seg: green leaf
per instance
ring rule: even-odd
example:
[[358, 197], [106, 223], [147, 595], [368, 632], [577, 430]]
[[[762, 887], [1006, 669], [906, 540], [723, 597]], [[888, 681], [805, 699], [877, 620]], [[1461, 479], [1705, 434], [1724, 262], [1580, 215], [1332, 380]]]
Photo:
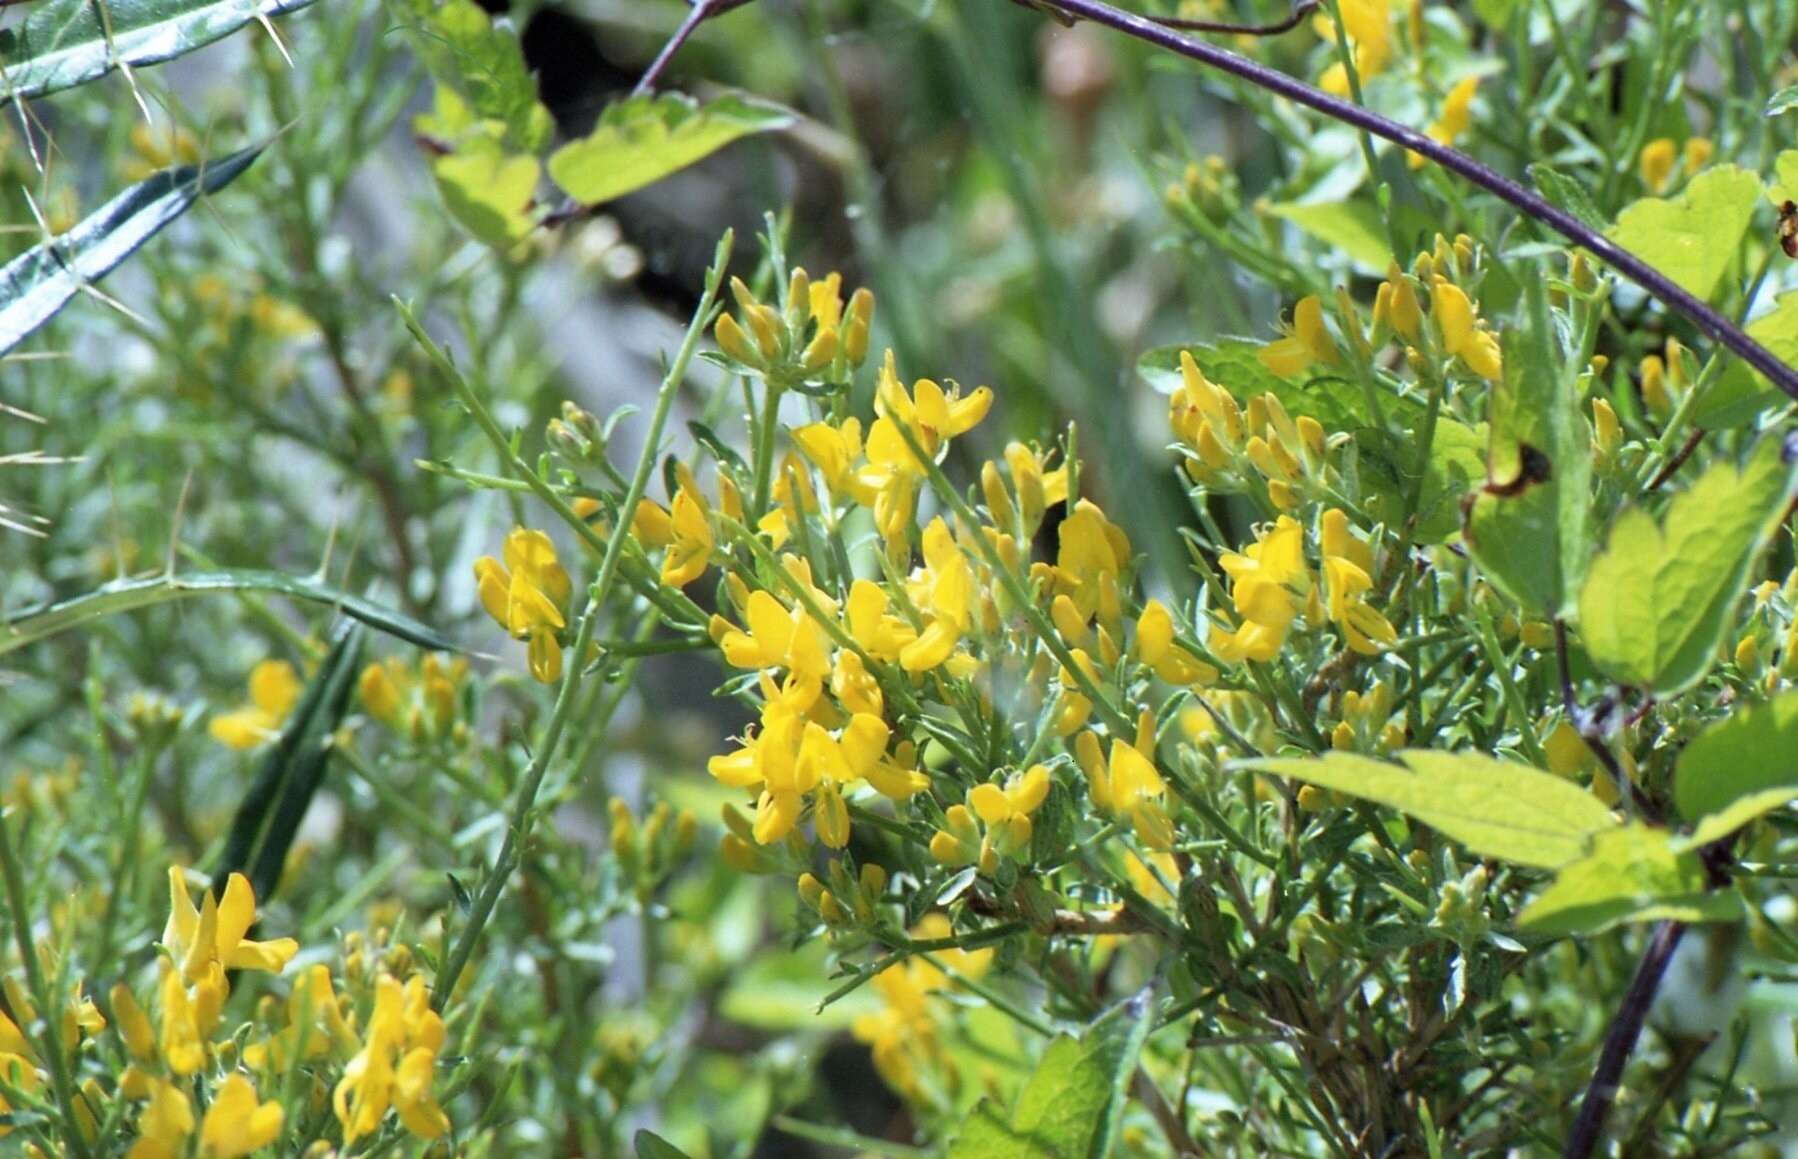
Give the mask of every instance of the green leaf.
[[1596, 797], [1568, 780], [1543, 771], [1479, 754], [1408, 750], [1398, 754], [1403, 766], [1339, 751], [1317, 758], [1268, 758], [1241, 762], [1240, 766], [1296, 779], [1396, 809], [1456, 840], [1476, 854], [1538, 868], [1558, 868], [1583, 856], [1593, 834], [1614, 828], [1618, 822]]
[[1642, 198], [1624, 209], [1606, 236], [1637, 255], [1698, 298], [1708, 299], [1734, 260], [1763, 190], [1757, 175], [1731, 164], [1705, 170], [1690, 180], [1678, 198]]
[[[1416, 515], [1415, 543], [1425, 545], [1444, 542], [1459, 529], [1461, 520], [1460, 500], [1484, 480], [1487, 438], [1483, 426], [1477, 429], [1444, 417], [1438, 420]], [[1374, 519], [1395, 526], [1402, 517], [1416, 455], [1415, 432], [1402, 438], [1375, 427], [1365, 427], [1353, 433], [1364, 510]]]
[[1142, 1047], [1152, 1026], [1150, 997], [1146, 991], [1099, 1016], [1078, 1039], [1065, 1035], [1055, 1038], [1020, 1092], [1009, 1116], [989, 1098], [975, 1107], [948, 1148], [947, 1159], [1105, 1159], [1116, 1147], [1123, 1109]]
[[1573, 178], [1546, 164], [1538, 162], [1529, 166], [1529, 175], [1542, 194], [1551, 202], [1572, 214], [1583, 223], [1596, 230], [1603, 230], [1607, 224], [1604, 216], [1593, 201], [1587, 189]]
[[1766, 196], [1777, 207], [1788, 200], [1798, 201], [1798, 150], [1784, 150], [1776, 156], [1774, 166], [1774, 181], [1767, 187]]
[[456, 643], [430, 627], [365, 598], [354, 596], [314, 579], [261, 571], [223, 571], [147, 577], [113, 582], [78, 597], [16, 611], [0, 620], [0, 656], [104, 616], [215, 592], [265, 592], [329, 606], [388, 635], [432, 650], [462, 651]]
[[334, 749], [333, 737], [356, 689], [365, 628], [346, 618], [336, 631], [329, 654], [309, 683], [305, 693], [274, 744], [264, 752], [255, 777], [236, 811], [221, 860], [213, 876], [214, 891], [221, 895], [231, 872], [245, 872], [260, 903], [274, 895], [298, 829], [325, 775]]
[[[1767, 385], [1765, 378], [1744, 362], [1732, 359], [1693, 402], [1688, 419], [1691, 426], [1707, 430], [1724, 430], [1751, 425], [1764, 413], [1785, 401], [1783, 394]], [[1789, 347], [1798, 347], [1798, 309], [1789, 317], [1795, 331], [1784, 342]], [[1763, 338], [1758, 339], [1772, 350], [1773, 344]], [[1776, 309], [1769, 317], [1779, 314]]]
[[[1273, 393], [1292, 417], [1311, 416], [1332, 431], [1350, 429], [1372, 423], [1359, 387], [1338, 375], [1308, 371], [1293, 380], [1279, 377], [1262, 365], [1256, 353], [1264, 344], [1247, 339], [1225, 338], [1209, 343], [1191, 343], [1156, 347], [1145, 352], [1138, 360], [1137, 371], [1154, 388], [1170, 395], [1181, 387], [1180, 354], [1187, 351], [1209, 380], [1229, 391], [1241, 404], [1263, 393]], [[1389, 398], [1384, 400], [1389, 412], [1412, 424], [1422, 415], [1422, 405]]]
[[589, 136], [563, 146], [550, 156], [549, 171], [554, 181], [573, 198], [587, 206], [610, 201], [667, 177], [745, 136], [788, 127], [797, 119], [790, 111], [773, 105], [730, 95], [701, 105], [680, 93], [628, 98], [607, 107]]
[[1769, 99], [1765, 107], [1764, 114], [1769, 117], [1776, 116], [1798, 106], [1798, 86], [1788, 86], [1773, 94]]
[[1315, 203], [1286, 202], [1269, 204], [1264, 207], [1267, 213], [1291, 222], [1299, 229], [1347, 255], [1367, 272], [1384, 273], [1393, 261], [1383, 220], [1375, 207], [1363, 201], [1347, 200]]
[[1518, 925], [1535, 933], [1554, 935], [1597, 932], [1623, 922], [1669, 919], [1688, 922], [1733, 920], [1741, 915], [1740, 897], [1733, 893], [1706, 893], [1706, 875], [1696, 852], [1678, 852], [1668, 831], [1633, 824], [1594, 835], [1590, 854], [1560, 869], [1554, 881], [1519, 914]]
[[451, 0], [440, 4], [432, 0], [410, 0], [409, 26], [418, 55], [440, 87], [449, 89], [465, 104], [472, 118], [497, 122], [510, 151], [537, 152], [547, 146], [554, 131], [554, 120], [539, 100], [537, 86], [524, 59], [519, 39], [508, 29], [496, 28], [485, 10], [471, 0]]
[[259, 155], [260, 146], [200, 165], [171, 168], [133, 185], [65, 233], [28, 250], [0, 268], [0, 355], [10, 350], [56, 314], [84, 285], [95, 283], [203, 196], [218, 190], [240, 175]]
[[866, 987], [856, 989], [820, 1010], [818, 1005], [834, 987], [828, 979], [828, 949], [822, 942], [813, 942], [794, 952], [756, 956], [745, 968], [735, 972], [719, 1004], [719, 1012], [729, 1020], [745, 1026], [773, 1032], [846, 1030], [858, 1016], [875, 1011], [878, 1002]]
[[1737, 801], [1766, 790], [1798, 785], [1798, 715], [1798, 692], [1788, 692], [1764, 703], [1738, 710], [1700, 733], [1679, 753], [1674, 776], [1674, 799], [1682, 817], [1696, 821], [1727, 810]]
[[1529, 612], [1550, 619], [1562, 616], [1573, 605], [1591, 548], [1589, 430], [1580, 412], [1577, 382], [1555, 351], [1541, 281], [1532, 278], [1525, 288], [1531, 300], [1530, 325], [1504, 335], [1504, 379], [1491, 392], [1487, 481], [1466, 509], [1464, 528], [1468, 551], [1488, 580]]
[[[1748, 793], [1736, 799], [1720, 811], [1703, 817], [1691, 833], [1674, 841], [1676, 850], [1698, 849], [1727, 837], [1756, 820], [1782, 808], [1798, 797], [1798, 783]], [[1798, 774], [1791, 779], [1798, 780]]]
[[1689, 488], [1674, 498], [1659, 523], [1642, 508], [1628, 508], [1616, 520], [1603, 551], [1592, 561], [1579, 602], [1581, 639], [1595, 665], [1611, 679], [1667, 696], [1693, 686], [1708, 672], [1749, 580], [1751, 568], [1779, 524], [1798, 479], [1777, 438], [1763, 438], [1740, 469], [1726, 460], [1714, 464]]
[[432, 159], [431, 171], [448, 212], [479, 241], [499, 249], [509, 249], [529, 234], [536, 222], [530, 212], [542, 167], [536, 156], [521, 154], [507, 155], [498, 142], [476, 137], [460, 143], [452, 153]]
[[272, 18], [305, 7], [312, 0], [103, 0], [45, 0], [31, 5], [24, 21], [0, 33], [0, 104], [16, 99], [27, 99], [84, 84], [122, 66], [141, 67], [169, 60], [212, 43], [261, 18]]
[[638, 1131], [634, 1137], [634, 1148], [637, 1159], [692, 1159], [689, 1155], [654, 1133], [644, 1129]]

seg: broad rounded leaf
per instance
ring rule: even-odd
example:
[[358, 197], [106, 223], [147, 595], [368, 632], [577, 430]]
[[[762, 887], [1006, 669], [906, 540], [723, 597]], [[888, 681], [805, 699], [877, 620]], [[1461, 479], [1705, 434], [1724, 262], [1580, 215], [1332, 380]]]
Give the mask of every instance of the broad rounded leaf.
[[1689, 181], [1677, 198], [1644, 198], [1625, 208], [1608, 234], [1611, 240], [1637, 255], [1698, 298], [1709, 299], [1735, 257], [1763, 191], [1757, 175], [1733, 165], [1721, 165], [1700, 173]]
[[481, 242], [504, 250], [523, 239], [532, 229], [535, 221], [530, 211], [540, 172], [540, 161], [533, 155], [508, 155], [495, 143], [473, 138], [457, 148], [454, 153], [433, 159], [431, 169], [447, 209], [455, 219]]
[[1009, 1114], [988, 1098], [975, 1107], [947, 1151], [947, 1159], [1104, 1159], [1115, 1151], [1128, 1086], [1136, 1071], [1138, 1057], [1153, 1022], [1147, 991], [1101, 1015], [1077, 1038], [1060, 1035], [1049, 1045]]
[[1574, 603], [1591, 549], [1589, 428], [1580, 412], [1577, 382], [1553, 347], [1545, 304], [1532, 302], [1532, 324], [1504, 335], [1504, 380], [1491, 391], [1487, 480], [1466, 509], [1464, 529], [1468, 551], [1487, 579], [1530, 612], [1549, 619], [1563, 615]]
[[1674, 498], [1660, 523], [1640, 508], [1627, 509], [1616, 521], [1604, 548], [1591, 564], [1579, 600], [1581, 638], [1595, 664], [1611, 679], [1667, 695], [1692, 687], [1708, 671], [1746, 585], [1752, 564], [1775, 530], [1793, 493], [1795, 475], [1777, 438], [1764, 438], [1740, 469], [1730, 462], [1715, 463], [1691, 487]]
[[1741, 915], [1740, 897], [1732, 892], [1708, 893], [1704, 868], [1695, 853], [1678, 851], [1668, 831], [1634, 824], [1595, 835], [1590, 854], [1560, 869], [1553, 882], [1518, 915], [1519, 927], [1541, 934], [1594, 933], [1623, 922], [1668, 919], [1690, 922], [1730, 920]]
[[1243, 767], [1293, 778], [1400, 810], [1462, 844], [1476, 854], [1533, 867], [1556, 869], [1584, 855], [1592, 835], [1618, 826], [1609, 808], [1587, 791], [1560, 776], [1479, 754], [1408, 750], [1398, 754], [1404, 766], [1338, 751], [1318, 758], [1272, 758], [1242, 762]]
[[1703, 731], [1680, 752], [1675, 770], [1674, 795], [1680, 814], [1693, 822], [1724, 811], [1740, 799], [1771, 789], [1798, 785], [1798, 692], [1788, 692], [1772, 700], [1737, 711]]
[[656, 182], [745, 136], [787, 127], [796, 121], [793, 113], [777, 106], [730, 95], [701, 105], [680, 93], [630, 98], [607, 107], [589, 136], [563, 146], [549, 157], [549, 173], [556, 183], [575, 200], [588, 205], [609, 201]]
[[411, 0], [409, 13], [413, 44], [421, 60], [439, 85], [454, 91], [475, 118], [497, 122], [511, 151], [535, 152], [547, 146], [554, 131], [554, 121], [539, 99], [537, 85], [524, 58], [519, 38], [509, 29], [494, 26], [487, 12], [470, 0], [449, 0], [448, 4], [428, 0]]

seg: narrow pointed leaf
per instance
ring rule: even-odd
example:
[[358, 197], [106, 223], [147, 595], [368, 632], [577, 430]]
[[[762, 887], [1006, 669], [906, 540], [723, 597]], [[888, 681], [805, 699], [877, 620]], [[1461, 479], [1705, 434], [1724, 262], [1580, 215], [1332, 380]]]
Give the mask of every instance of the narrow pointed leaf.
[[200, 197], [220, 189], [244, 171], [262, 151], [260, 145], [214, 161], [169, 169], [133, 185], [66, 233], [40, 244], [0, 268], [0, 354], [7, 352], [55, 315], [84, 284], [98, 281], [164, 227], [188, 210]]
[[221, 861], [214, 874], [214, 889], [220, 893], [232, 872], [245, 873], [259, 901], [266, 901], [275, 891], [298, 829], [325, 775], [332, 752], [332, 738], [347, 709], [356, 686], [365, 630], [360, 623], [345, 619], [334, 634], [332, 646], [278, 739], [264, 752], [255, 777], [235, 815]]
[[124, 65], [138, 67], [165, 61], [206, 46], [261, 18], [271, 18], [305, 7], [312, 0], [47, 0], [31, 5], [23, 22], [0, 33], [0, 102], [30, 98], [83, 84]]
[[116, 581], [72, 599], [13, 612], [0, 621], [0, 656], [97, 618], [205, 594], [221, 592], [255, 592], [275, 594], [339, 608], [344, 614], [393, 637], [433, 650], [460, 651], [456, 643], [427, 625], [373, 601], [346, 593], [317, 580], [271, 572], [247, 571], [219, 571]]
[[1538, 868], [1558, 868], [1583, 856], [1593, 835], [1617, 827], [1618, 821], [1596, 797], [1562, 777], [1479, 754], [1409, 750], [1398, 754], [1404, 766], [1340, 752], [1317, 758], [1273, 758], [1242, 762], [1242, 766], [1299, 780], [1397, 809], [1466, 846], [1476, 854]]
[[1716, 462], [1688, 489], [1674, 498], [1660, 521], [1638, 507], [1627, 510], [1615, 522], [1605, 546], [1591, 564], [1579, 601], [1581, 639], [1597, 668], [1616, 681], [1669, 695], [1693, 686], [1708, 672], [1749, 580], [1752, 567], [1782, 519], [1798, 481], [1798, 474], [1777, 438], [1763, 438], [1740, 468], [1728, 461]]

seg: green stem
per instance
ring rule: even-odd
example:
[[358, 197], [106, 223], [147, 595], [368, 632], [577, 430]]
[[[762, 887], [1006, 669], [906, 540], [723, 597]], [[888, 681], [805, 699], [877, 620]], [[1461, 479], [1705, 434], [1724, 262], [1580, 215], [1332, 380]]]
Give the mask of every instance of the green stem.
[[[569, 663], [550, 716], [516, 796], [501, 850], [474, 903], [467, 922], [433, 987], [432, 1006], [441, 1011], [467, 964], [519, 858], [521, 845], [531, 826], [536, 799], [569, 718], [588, 665], [586, 660], [597, 624], [609, 598], [628, 535], [622, 525], [611, 535], [578, 626]], [[681, 382], [709, 322], [729, 258], [733, 236], [728, 230], [718, 244], [703, 294], [682, 343], [660, 387], [651, 421], [621, 511], [633, 512], [647, 487], [663, 431]], [[480, 408], [488, 436], [509, 460], [516, 458], [498, 425]], [[423, 333], [408, 309], [399, 307], [407, 326], [441, 364], [448, 361]], [[458, 373], [450, 378], [468, 398], [474, 397]], [[542, 490], [558, 505], [561, 501], [545, 483]]]
[[[21, 865], [12, 843], [10, 824], [4, 814], [0, 812], [0, 863], [15, 938], [30, 992], [43, 1028], [37, 1052], [50, 1073], [58, 1105], [64, 1120], [64, 1145], [79, 1159], [87, 1159], [91, 1155], [75, 1112], [75, 1091], [61, 1041], [57, 1008], [43, 974], [32, 936], [26, 888]], [[30, 1034], [30, 1020], [19, 1018], [21, 1034]]]

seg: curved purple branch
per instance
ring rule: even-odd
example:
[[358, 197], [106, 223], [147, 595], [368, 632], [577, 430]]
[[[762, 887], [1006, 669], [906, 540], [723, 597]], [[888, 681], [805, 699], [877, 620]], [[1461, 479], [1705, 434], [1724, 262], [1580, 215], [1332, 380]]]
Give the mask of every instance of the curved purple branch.
[[1798, 400], [1798, 373], [1747, 334], [1728, 317], [1685, 290], [1638, 257], [1531, 190], [1430, 137], [1352, 103], [1330, 95], [1278, 71], [1218, 47], [1185, 36], [1146, 17], [1126, 12], [1097, 0], [1033, 0], [1036, 5], [1105, 26], [1219, 70], [1415, 152], [1474, 183], [1593, 254], [1748, 363], [1788, 396]]

